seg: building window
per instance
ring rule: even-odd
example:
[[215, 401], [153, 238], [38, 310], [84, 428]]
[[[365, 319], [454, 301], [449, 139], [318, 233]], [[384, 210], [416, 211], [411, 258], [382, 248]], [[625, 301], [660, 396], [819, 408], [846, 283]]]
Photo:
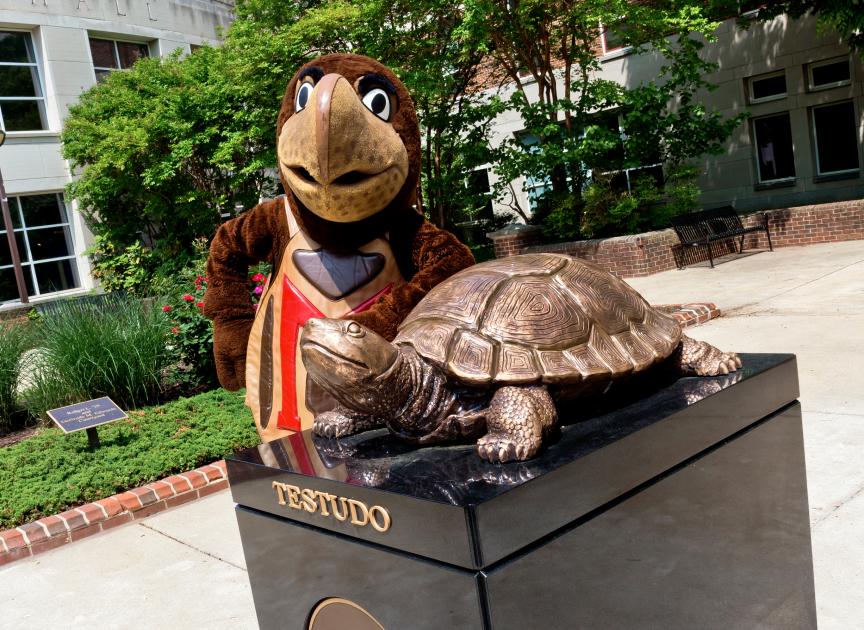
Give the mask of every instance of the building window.
[[645, 155], [640, 157], [638, 166], [625, 168], [624, 164], [634, 156], [628, 156], [625, 151], [626, 130], [624, 126], [624, 112], [618, 111], [600, 113], [594, 116], [595, 125], [600, 128], [616, 136], [620, 139], [615, 145], [602, 154], [597, 156], [600, 161], [596, 164], [585, 164], [590, 180], [595, 174], [609, 176], [611, 189], [621, 192], [632, 193], [638, 179], [644, 177], [649, 176], [654, 179], [657, 186], [662, 188], [664, 179], [659, 146], [651, 155]]
[[768, 183], [792, 179], [795, 177], [795, 169], [792, 137], [789, 113], [784, 112], [779, 114], [753, 119], [753, 130], [755, 142], [760, 183]]
[[756, 14], [766, 4], [765, 0], [742, 0], [738, 2], [738, 14], [742, 16], [751, 16]]
[[[29, 296], [37, 296], [79, 287], [76, 266], [75, 253], [65, 204], [61, 193], [52, 193], [8, 198], [13, 228], [26, 284]], [[0, 233], [0, 302], [19, 299], [7, 234], [4, 228]]]
[[814, 141], [816, 149], [817, 173], [823, 175], [857, 172], [859, 168], [859, 161], [856, 122], [853, 102], [847, 101], [813, 108], [811, 112]]
[[138, 59], [149, 56], [149, 48], [147, 44], [136, 42], [129, 42], [101, 39], [90, 37], [89, 43], [97, 81], [101, 81], [113, 70], [130, 68]]
[[492, 220], [494, 217], [491, 188], [489, 178], [489, 171], [486, 167], [470, 172], [467, 177], [466, 184], [469, 193], [479, 200], [482, 199], [482, 204], [478, 207], [472, 208], [468, 220], [472, 221], [485, 220]]
[[45, 111], [45, 100], [31, 37], [30, 33], [0, 30], [0, 124], [5, 131], [26, 131], [47, 129], [47, 121]]
[[[530, 209], [533, 211], [537, 210], [544, 195], [552, 189], [551, 179], [547, 177], [535, 177], [531, 175], [524, 176], [523, 189], [527, 197]], [[523, 131], [516, 134], [525, 151], [529, 153], [538, 153], [540, 150], [540, 140], [539, 136]]]
[[625, 49], [631, 46], [627, 43], [628, 33], [628, 26], [625, 20], [623, 19], [607, 26], [601, 24], [601, 39], [602, 51], [604, 55], [613, 52]]
[[749, 78], [749, 97], [751, 103], [757, 103], [771, 101], [787, 97], [787, 89], [785, 71]]
[[809, 90], [819, 90], [832, 88], [851, 84], [851, 77], [850, 66], [848, 58], [836, 59], [810, 64], [808, 68]]

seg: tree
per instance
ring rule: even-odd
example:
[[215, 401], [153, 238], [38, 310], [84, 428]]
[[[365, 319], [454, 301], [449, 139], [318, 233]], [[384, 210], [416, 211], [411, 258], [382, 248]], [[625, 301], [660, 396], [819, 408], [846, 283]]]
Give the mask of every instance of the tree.
[[[464, 29], [471, 32], [475, 40], [488, 42], [483, 49], [492, 62], [498, 82], [513, 86], [508, 105], [520, 113], [524, 126], [522, 137], [509, 139], [496, 149], [495, 169], [500, 178], [499, 197], [505, 197], [507, 184], [521, 175], [547, 188], [539, 198], [534, 220], [540, 220], [557, 207], [572, 215], [571, 226], [578, 226], [581, 197], [591, 171], [607, 171], [643, 165], [648, 157], [673, 165], [702, 154], [718, 150], [738, 121], [728, 121], [698, 104], [697, 94], [710, 86], [700, 77], [713, 68], [698, 57], [703, 44], [696, 36], [710, 39], [717, 24], [708, 19], [702, 2], [633, 2], [626, 0], [471, 0], [465, 3], [466, 19]], [[668, 59], [659, 80], [630, 89], [600, 77], [599, 42], [605, 32], [639, 51], [653, 49]], [[609, 124], [602, 112], [621, 112], [623, 125]]]
[[104, 81], [82, 95], [80, 102], [71, 108], [62, 135], [64, 155], [80, 175], [68, 188], [70, 195], [77, 200], [94, 232], [120, 247], [130, 246], [143, 238], [171, 257], [189, 248], [195, 237], [210, 236], [221, 219], [221, 214], [232, 210], [235, 204], [252, 205], [269, 186], [260, 154], [266, 148], [256, 143], [255, 126], [248, 123], [246, 104], [220, 68], [224, 52], [206, 46], [183, 60], [177, 54], [164, 59], [142, 59], [129, 70], [112, 73]]
[[[390, 66], [403, 81], [413, 97], [421, 126], [424, 155], [421, 199], [431, 219], [442, 227], [466, 217], [465, 209], [480, 203], [465, 185], [466, 174], [488, 161], [488, 126], [497, 110], [495, 104], [481, 102], [469, 88], [476, 78], [483, 56], [475, 41], [458, 35], [464, 15], [460, 6], [443, 0], [396, 1], [376, 0], [343, 0], [335, 2], [275, 3], [262, 0], [245, 0], [237, 4], [238, 18], [227, 37], [226, 46], [244, 50], [244, 56], [231, 55], [254, 76], [280, 66], [291, 68], [316, 55], [331, 52], [350, 51], [371, 56]], [[291, 55], [279, 53], [290, 49]], [[258, 60], [254, 66], [248, 60]]]

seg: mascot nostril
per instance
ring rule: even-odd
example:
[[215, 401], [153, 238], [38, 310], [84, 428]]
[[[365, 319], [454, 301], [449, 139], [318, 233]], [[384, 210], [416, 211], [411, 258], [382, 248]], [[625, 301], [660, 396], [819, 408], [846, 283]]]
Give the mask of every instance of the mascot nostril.
[[[372, 352], [367, 365], [377, 370], [386, 369], [395, 358], [385, 341], [394, 339], [397, 325], [433, 286], [474, 262], [469, 251], [454, 236], [426, 222], [415, 204], [421, 166], [419, 126], [409, 93], [391, 70], [373, 59], [348, 53], [322, 56], [303, 65], [288, 83], [276, 124], [277, 157], [285, 196], [262, 203], [220, 227], [212, 242], [208, 267], [209, 281], [204, 312], [214, 320], [214, 350], [220, 381], [228, 390], [247, 386], [247, 401], [264, 442], [311, 426], [314, 414], [335, 404], [325, 392], [308, 379], [300, 355], [300, 333], [309, 318], [343, 318], [353, 320], [366, 337], [352, 337], [357, 329], [349, 325], [338, 333], [357, 342], [350, 353]], [[248, 267], [258, 262], [269, 262], [274, 269], [256, 312], [249, 301]]]

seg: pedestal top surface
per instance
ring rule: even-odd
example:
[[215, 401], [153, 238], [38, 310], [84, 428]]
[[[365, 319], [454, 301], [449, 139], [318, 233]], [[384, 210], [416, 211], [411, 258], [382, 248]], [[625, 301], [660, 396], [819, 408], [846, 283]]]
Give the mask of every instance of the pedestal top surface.
[[561, 410], [561, 435], [530, 461], [491, 465], [477, 456], [472, 443], [420, 447], [405, 442], [382, 428], [339, 439], [319, 438], [308, 431], [236, 453], [231, 459], [302, 475], [321, 478], [463, 507], [482, 504], [502, 494], [594, 453], [615, 442], [641, 432], [652, 425], [739, 383], [743, 383], [780, 364], [795, 359], [792, 354], [745, 354], [743, 369], [731, 375], [706, 378], [693, 377], [630, 383], [608, 393], [603, 399], [581, 408], [576, 405]]

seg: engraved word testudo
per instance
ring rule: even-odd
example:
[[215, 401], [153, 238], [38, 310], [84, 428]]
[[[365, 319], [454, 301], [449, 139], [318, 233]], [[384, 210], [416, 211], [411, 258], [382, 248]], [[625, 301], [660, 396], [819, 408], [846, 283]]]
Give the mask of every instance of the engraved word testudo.
[[353, 499], [330, 494], [325, 492], [273, 481], [272, 485], [276, 492], [279, 505], [285, 506], [310, 513], [318, 513], [324, 517], [334, 518], [338, 521], [344, 522], [350, 519], [350, 523], [359, 526], [370, 526], [377, 531], [382, 533], [388, 531], [391, 525], [391, 518], [388, 511], [383, 507], [378, 505], [368, 506], [363, 502]]

